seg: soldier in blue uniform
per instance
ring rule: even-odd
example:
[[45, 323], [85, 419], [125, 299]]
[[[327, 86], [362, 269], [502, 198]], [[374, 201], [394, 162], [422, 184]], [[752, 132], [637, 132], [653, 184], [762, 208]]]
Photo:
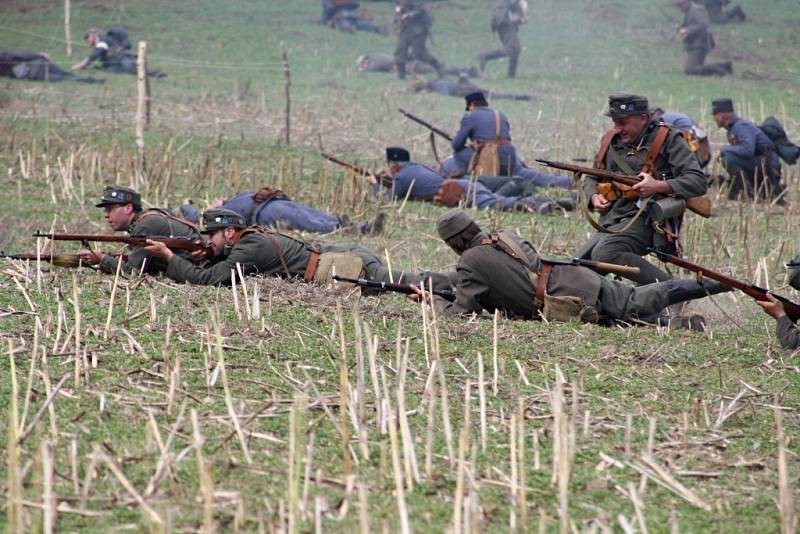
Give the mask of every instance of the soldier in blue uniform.
[[382, 185], [387, 191], [387, 196], [392, 198], [403, 199], [407, 197], [411, 200], [431, 201], [438, 191], [444, 179], [440, 174], [428, 167], [411, 161], [410, 154], [407, 150], [401, 147], [386, 147], [386, 157], [390, 172], [380, 174], [377, 179], [373, 179], [373, 191], [378, 194]]
[[722, 147], [718, 156], [729, 176], [730, 185], [729, 199], [737, 199], [743, 194], [750, 199], [757, 197], [771, 199], [781, 194], [784, 188], [781, 182], [781, 165], [773, 143], [760, 128], [753, 123], [736, 116], [732, 99], [725, 98], [712, 101], [712, 111], [714, 120], [718, 127], [724, 127], [727, 131], [728, 145]]
[[682, 131], [685, 139], [689, 147], [695, 155], [701, 168], [705, 168], [711, 160], [711, 149], [706, 132], [699, 127], [692, 118], [687, 115], [676, 112], [666, 112], [661, 108], [656, 107], [651, 110], [651, 117], [655, 120], [659, 120], [669, 125]]
[[[489, 210], [534, 212], [538, 214], [550, 214], [561, 211], [572, 211], [576, 204], [569, 198], [560, 198], [556, 199], [540, 195], [529, 195], [507, 196], [495, 193], [481, 183], [480, 178], [474, 181], [467, 179], [448, 179], [446, 184], [434, 198], [434, 202], [441, 203], [447, 206], [457, 206], [459, 201], [464, 200], [466, 206]], [[442, 195], [449, 197], [446, 201], [442, 202]], [[444, 192], [446, 187], [448, 193]]]
[[[499, 162], [499, 175], [506, 176], [512, 175], [517, 159], [515, 147], [511, 142], [510, 125], [508, 119], [504, 114], [489, 107], [484, 92], [474, 92], [465, 96], [467, 114], [462, 117], [459, 129], [453, 138], [451, 145], [454, 151], [454, 157], [462, 164], [466, 158], [473, 159], [473, 150], [496, 145]], [[467, 163], [467, 170], [472, 171]], [[468, 146], [467, 141], [472, 141]]]
[[[72, 66], [72, 70], [82, 70], [98, 60], [101, 69], [111, 72], [137, 75], [137, 56], [131, 51], [131, 43], [125, 30], [120, 27], [114, 27], [107, 30], [102, 36], [97, 28], [90, 28], [85, 35], [85, 40], [92, 49], [91, 53], [80, 62]], [[148, 69], [147, 74], [153, 77], [162, 77], [167, 75], [158, 70]]]
[[[234, 211], [244, 217], [248, 225], [255, 225], [281, 229], [290, 229], [315, 233], [329, 233], [341, 229], [350, 229], [359, 234], [378, 234], [382, 232], [386, 214], [379, 214], [374, 222], [353, 224], [346, 215], [338, 217], [292, 201], [281, 190], [265, 187], [255, 192], [245, 192], [223, 200], [218, 200], [211, 205], [212, 209], [220, 208]], [[200, 212], [188, 201], [181, 208], [182, 216], [193, 223], [200, 223]]]
[[20, 52], [10, 51], [12, 52], [0, 52], [0, 76], [26, 80], [51, 82], [72, 81], [91, 83], [103, 83], [105, 80], [75, 74], [62, 69], [52, 61], [48, 54], [44, 53]]

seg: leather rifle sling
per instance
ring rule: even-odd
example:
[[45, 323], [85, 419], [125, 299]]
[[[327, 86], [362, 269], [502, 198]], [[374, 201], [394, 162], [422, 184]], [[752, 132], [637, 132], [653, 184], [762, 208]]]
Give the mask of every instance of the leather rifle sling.
[[309, 261], [305, 270], [303, 277], [305, 281], [310, 283], [313, 279], [315, 275], [317, 268], [319, 264], [320, 253], [317, 249], [313, 247], [309, 247], [310, 256]]

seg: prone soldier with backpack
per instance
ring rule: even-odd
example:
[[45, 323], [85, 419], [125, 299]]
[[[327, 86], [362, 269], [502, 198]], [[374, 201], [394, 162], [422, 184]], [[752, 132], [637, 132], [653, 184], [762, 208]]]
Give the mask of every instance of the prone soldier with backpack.
[[[72, 70], [82, 70], [97, 61], [101, 69], [116, 73], [137, 74], [137, 55], [133, 53], [130, 39], [126, 31], [122, 27], [117, 26], [107, 29], [102, 35], [98, 29], [93, 27], [88, 30], [84, 37], [87, 43], [92, 49], [89, 55], [80, 62], [72, 66]], [[160, 71], [148, 69], [148, 75], [154, 77], [162, 77], [166, 75]]]

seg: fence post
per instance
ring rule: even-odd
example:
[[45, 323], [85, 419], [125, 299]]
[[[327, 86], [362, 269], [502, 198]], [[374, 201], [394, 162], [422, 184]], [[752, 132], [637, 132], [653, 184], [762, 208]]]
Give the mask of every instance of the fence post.
[[290, 145], [291, 112], [290, 75], [290, 67], [286, 47], [283, 50], [283, 61], [285, 84], [284, 83], [285, 91], [285, 132], [284, 139], [286, 146]]
[[141, 156], [144, 150], [144, 133], [150, 117], [149, 86], [147, 74], [146, 58], [147, 44], [145, 41], [140, 41], [138, 45], [137, 68], [137, 77], [138, 97], [136, 119], [136, 143]]
[[72, 48], [71, 25], [71, 11], [70, 0], [64, 0], [64, 20], [65, 32], [66, 50], [66, 54], [68, 57], [72, 57]]

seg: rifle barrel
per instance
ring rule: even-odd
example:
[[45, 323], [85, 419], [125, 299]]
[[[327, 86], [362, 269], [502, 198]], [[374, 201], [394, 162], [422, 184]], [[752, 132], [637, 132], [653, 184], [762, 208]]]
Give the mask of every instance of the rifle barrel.
[[417, 123], [426, 128], [432, 132], [440, 136], [448, 141], [452, 142], [452, 135], [451, 135], [439, 128], [431, 124], [417, 116], [407, 111], [402, 108], [398, 108], [398, 111], [409, 119]]
[[[337, 275], [331, 277], [336, 281], [347, 282], [361, 287], [365, 287], [379, 291], [390, 292], [395, 292], [405, 294], [413, 294], [417, 291], [408, 284], [400, 284], [381, 281], [377, 281], [360, 278], [356, 279]], [[455, 294], [452, 290], [434, 289], [433, 294], [444, 298], [451, 301], [455, 300]]]
[[49, 239], [58, 241], [107, 242], [118, 242], [141, 247], [145, 246], [147, 240], [158, 241], [163, 242], [168, 248], [178, 250], [183, 250], [191, 252], [201, 250], [210, 252], [209, 247], [203, 243], [199, 243], [189, 238], [182, 238], [155, 236], [127, 236], [103, 234], [53, 233], [54, 234], [35, 232], [32, 237], [44, 237]]
[[787, 298], [750, 283], [742, 281], [736, 279], [681, 258], [650, 247], [648, 250], [662, 260], [712, 279], [735, 289], [739, 290], [758, 301], [762, 301], [767, 300], [765, 295], [770, 294], [782, 303], [786, 314], [795, 322], [800, 319], [800, 305]]

